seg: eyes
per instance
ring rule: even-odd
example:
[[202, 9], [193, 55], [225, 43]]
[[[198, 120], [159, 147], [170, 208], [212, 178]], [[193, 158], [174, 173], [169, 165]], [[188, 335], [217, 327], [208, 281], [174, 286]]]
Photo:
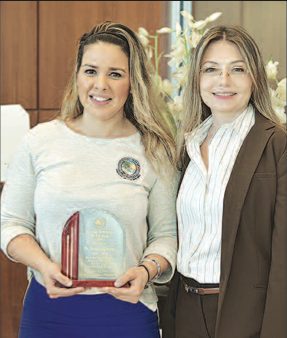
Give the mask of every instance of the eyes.
[[[219, 76], [223, 74], [224, 70], [224, 69], [219, 67], [213, 66], [207, 66], [205, 67], [204, 67], [200, 70], [203, 75], [212, 76]], [[228, 75], [244, 75], [248, 73], [248, 72], [245, 66], [241, 66], [235, 65], [237, 66], [230, 67], [225, 69]]]
[[[120, 72], [114, 71], [112, 71], [108, 73], [108, 76], [114, 79], [118, 79], [122, 77], [123, 76]], [[84, 74], [85, 74], [90, 77], [95, 76], [96, 76], [98, 72], [96, 71], [98, 70], [94, 69], [90, 68], [92, 69], [86, 69], [84, 70]]]

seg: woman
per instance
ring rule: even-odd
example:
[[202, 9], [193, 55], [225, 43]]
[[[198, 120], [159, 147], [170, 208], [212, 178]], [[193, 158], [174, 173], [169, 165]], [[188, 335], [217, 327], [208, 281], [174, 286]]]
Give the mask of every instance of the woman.
[[287, 263], [286, 176], [287, 172], [286, 149], [286, 133], [272, 108], [263, 61], [256, 43], [242, 27], [216, 26], [207, 31], [198, 44], [192, 56], [185, 96], [185, 110], [179, 140], [179, 149], [182, 166], [182, 179], [177, 199], [179, 238], [179, 248], [177, 262], [177, 272], [172, 282], [167, 306], [168, 312], [163, 337], [190, 338], [208, 337], [225, 338], [276, 338], [287, 338]]
[[[172, 174], [175, 161], [175, 149], [172, 136], [161, 117], [144, 50], [136, 35], [127, 27], [121, 24], [106, 22], [95, 27], [80, 38], [75, 68], [66, 92], [58, 119], [38, 125], [30, 131], [19, 149], [11, 166], [9, 176], [3, 191], [2, 218], [2, 248], [9, 258], [29, 266], [30, 282], [25, 298], [19, 338], [67, 338], [89, 337], [158, 338], [157, 298], [151, 282], [166, 283], [171, 277], [175, 267], [176, 245], [175, 198], [174, 180]], [[95, 210], [95, 208], [115, 217], [118, 227], [114, 240], [119, 239], [122, 230], [124, 234], [118, 254], [114, 259], [125, 267], [114, 283], [114, 287], [88, 288], [81, 286], [71, 287], [73, 281], [61, 272], [61, 237], [65, 223], [73, 213]], [[95, 252], [104, 254], [114, 247], [97, 249], [99, 244], [95, 240]], [[84, 262], [82, 268], [90, 267], [90, 262]]]

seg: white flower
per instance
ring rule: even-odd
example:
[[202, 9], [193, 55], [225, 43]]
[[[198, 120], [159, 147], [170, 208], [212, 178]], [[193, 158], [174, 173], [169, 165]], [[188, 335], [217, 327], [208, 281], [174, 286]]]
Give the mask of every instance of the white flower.
[[[185, 21], [185, 26], [184, 30], [178, 22], [175, 25], [175, 29], [164, 27], [158, 29], [153, 36], [144, 28], [140, 27], [138, 31], [138, 35], [145, 48], [149, 59], [153, 61], [155, 66], [155, 72], [153, 79], [161, 96], [165, 99], [166, 107], [166, 113], [163, 118], [170, 119], [170, 125], [174, 126], [174, 122], [178, 122], [181, 118], [183, 107], [182, 89], [186, 84], [188, 76], [188, 69], [190, 61], [190, 56], [201, 38], [206, 31], [209, 23], [218, 19], [223, 14], [220, 12], [216, 12], [210, 15], [204, 20], [195, 21], [192, 15], [186, 11], [179, 12], [183, 17]], [[281, 121], [286, 123], [286, 116], [285, 112], [286, 102], [286, 78], [278, 82], [277, 77], [278, 73], [277, 69], [279, 62], [270, 60], [266, 66], [266, 70], [269, 82], [270, 95], [273, 107], [278, 116]], [[158, 50], [159, 43], [158, 39], [163, 34], [170, 34], [175, 33], [175, 42], [168, 53], [160, 53]], [[169, 59], [168, 66], [172, 68], [171, 74], [172, 82], [166, 79], [162, 80], [159, 71], [159, 65], [162, 54]]]
[[147, 47], [149, 44], [149, 39], [144, 35], [139, 35], [138, 33], [138, 37], [144, 47]]
[[212, 22], [218, 19], [222, 14], [221, 12], [216, 12], [212, 14], [208, 17], [207, 17], [206, 21], [208, 22]]
[[277, 97], [282, 101], [285, 103], [286, 103], [286, 78], [285, 78], [281, 80], [278, 84], [277, 88], [275, 92]]
[[180, 36], [180, 35], [182, 31], [182, 29], [179, 23], [177, 21], [176, 24], [176, 30], [175, 28], [176, 33], [176, 37]]
[[180, 64], [182, 61], [184, 57], [185, 51], [185, 47], [184, 40], [181, 38], [177, 40], [176, 44], [172, 47], [173, 49], [170, 54], [164, 55], [167, 57], [171, 58], [172, 63], [170, 64]]
[[143, 27], [139, 27], [138, 32], [138, 34], [143, 36], [148, 37], [149, 35], [148, 31], [144, 28]]
[[193, 24], [193, 28], [199, 30], [203, 29], [206, 25], [207, 23], [207, 21], [205, 20], [200, 20], [198, 21]]
[[286, 119], [285, 108], [286, 102], [282, 101], [276, 94], [276, 93], [277, 92], [270, 88], [270, 94], [271, 98], [272, 106], [281, 122], [282, 123], [286, 123]]
[[153, 56], [153, 51], [151, 47], [152, 46], [147, 46], [146, 51], [148, 59], [151, 60]]
[[176, 116], [180, 116], [181, 115], [183, 110], [182, 97], [178, 96], [176, 96], [173, 101], [174, 102], [168, 102], [167, 105], [171, 112], [172, 110], [173, 114], [176, 114]]
[[162, 82], [162, 89], [167, 95], [171, 97], [173, 93], [173, 86], [171, 82], [167, 79], [164, 79]]
[[282, 123], [286, 123], [286, 115], [285, 111], [286, 103], [286, 77], [279, 82], [277, 87], [275, 90], [271, 88], [270, 89], [270, 94], [271, 98], [272, 106], [277, 114], [277, 115]]
[[200, 34], [196, 31], [191, 35], [190, 40], [190, 44], [191, 48], [195, 48], [197, 45], [202, 35]]
[[186, 19], [190, 21], [194, 21], [193, 17], [189, 12], [185, 11], [181, 11], [180, 14]]
[[158, 34], [171, 33], [173, 30], [171, 28], [167, 27], [164, 27], [156, 31]]
[[176, 70], [173, 74], [174, 78], [178, 83], [179, 87], [178, 90], [185, 85], [186, 81], [187, 81], [188, 71], [189, 66], [190, 65], [186, 64]]
[[274, 62], [271, 60], [270, 60], [265, 67], [267, 75], [267, 78], [270, 80], [276, 80], [277, 78], [278, 69], [277, 68], [279, 64], [280, 63], [276, 61]]

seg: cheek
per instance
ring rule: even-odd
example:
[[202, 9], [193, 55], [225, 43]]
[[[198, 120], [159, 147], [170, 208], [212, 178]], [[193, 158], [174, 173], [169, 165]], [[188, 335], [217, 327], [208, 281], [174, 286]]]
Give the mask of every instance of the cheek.
[[249, 95], [249, 99], [252, 95], [253, 89], [253, 84], [250, 84], [250, 85], [247, 90], [247, 92], [246, 90], [248, 97]]
[[204, 102], [205, 104], [206, 102], [210, 97], [210, 84], [206, 81], [201, 81], [200, 84], [200, 95], [202, 99]]
[[246, 96], [251, 96], [252, 94], [253, 88], [253, 84], [251, 78], [247, 78], [249, 79], [242, 79], [242, 81], [237, 84], [237, 87], [240, 92]]
[[201, 80], [200, 83], [200, 93], [203, 94], [210, 91], [213, 85], [212, 81], [205, 80]]
[[78, 92], [81, 92], [86, 89], [87, 85], [87, 83], [79, 76], [77, 79], [77, 86]]
[[129, 84], [127, 85], [122, 85], [118, 87], [118, 93], [120, 98], [125, 102], [127, 99], [130, 92], [130, 88]]
[[252, 87], [251, 85], [249, 86], [250, 85], [246, 86], [240, 91], [240, 95], [239, 98], [244, 104], [248, 103], [251, 97], [252, 93]]
[[83, 88], [83, 86], [81, 80], [78, 78], [77, 77], [76, 86], [78, 95], [81, 99]]

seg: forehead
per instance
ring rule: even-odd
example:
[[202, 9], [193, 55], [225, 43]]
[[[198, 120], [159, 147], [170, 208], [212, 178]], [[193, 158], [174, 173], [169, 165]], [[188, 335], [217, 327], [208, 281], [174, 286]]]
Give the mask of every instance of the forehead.
[[224, 40], [218, 40], [220, 41], [215, 41], [210, 43], [203, 53], [202, 62], [206, 62], [210, 61], [220, 63], [228, 63], [236, 60], [240, 60], [244, 61], [244, 59], [238, 48], [234, 43]]
[[85, 47], [82, 60], [82, 64], [86, 63], [95, 64], [93, 63], [108, 64], [112, 64], [113, 66], [118, 65], [122, 67], [124, 66], [127, 67], [128, 63], [128, 57], [123, 51], [120, 46], [110, 43], [100, 41], [89, 45]]

